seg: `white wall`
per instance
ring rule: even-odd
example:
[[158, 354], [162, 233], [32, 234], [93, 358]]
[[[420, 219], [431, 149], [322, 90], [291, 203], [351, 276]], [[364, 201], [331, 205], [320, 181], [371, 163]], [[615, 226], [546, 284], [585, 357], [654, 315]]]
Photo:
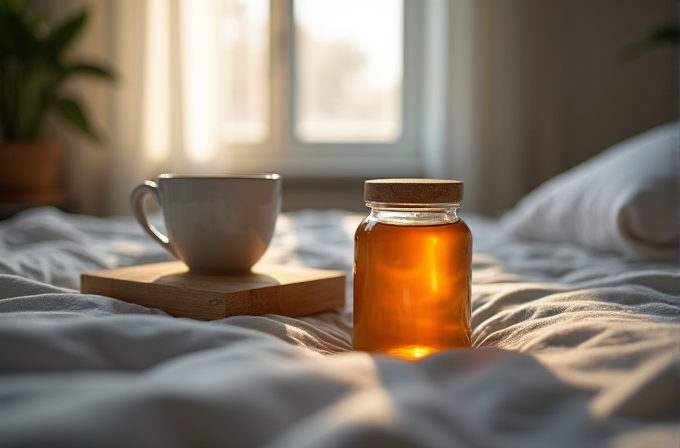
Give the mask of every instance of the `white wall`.
[[677, 51], [670, 47], [659, 49], [630, 62], [622, 62], [619, 56], [621, 49], [643, 36], [653, 27], [661, 23], [678, 19], [675, 1], [667, 0], [561, 0], [561, 44], [564, 49], [562, 62], [565, 108], [563, 114], [565, 122], [565, 165], [575, 165], [612, 144], [650, 128], [677, 118]]
[[625, 47], [644, 37], [653, 27], [677, 18], [672, 0], [449, 0], [449, 49], [447, 53], [449, 76], [446, 144], [437, 152], [439, 171], [432, 174], [464, 180], [466, 188], [463, 208], [495, 216], [510, 208], [524, 195], [542, 182], [630, 136], [675, 118], [675, 53], [670, 49], [658, 50], [631, 63], [623, 63], [618, 56]]

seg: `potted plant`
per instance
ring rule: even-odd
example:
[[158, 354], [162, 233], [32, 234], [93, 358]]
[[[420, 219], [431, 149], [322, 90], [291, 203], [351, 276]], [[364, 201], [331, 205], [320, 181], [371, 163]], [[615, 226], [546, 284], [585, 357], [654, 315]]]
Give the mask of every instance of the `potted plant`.
[[75, 60], [69, 57], [69, 51], [83, 30], [88, 18], [87, 11], [82, 11], [55, 24], [44, 12], [37, 11], [32, 4], [32, 0], [1, 0], [0, 5], [0, 201], [36, 201], [46, 203], [55, 202], [53, 197], [61, 195], [57, 186], [60, 160], [63, 150], [58, 142], [44, 138], [44, 127], [47, 117], [53, 112], [66, 123], [92, 140], [99, 141], [99, 135], [92, 127], [85, 111], [77, 99], [63, 92], [64, 83], [78, 76], [94, 77], [108, 81], [114, 80], [114, 75], [109, 68], [90, 61]]

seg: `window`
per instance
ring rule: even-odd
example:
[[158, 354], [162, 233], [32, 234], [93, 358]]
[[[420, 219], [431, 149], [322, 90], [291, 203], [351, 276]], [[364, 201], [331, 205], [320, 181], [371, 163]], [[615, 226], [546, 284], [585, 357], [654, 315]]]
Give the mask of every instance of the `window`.
[[418, 175], [421, 167], [416, 140], [418, 128], [418, 32], [421, 2], [398, 0], [226, 0], [221, 13], [220, 38], [223, 54], [221, 58], [225, 104], [222, 114], [221, 141], [230, 155], [229, 165], [239, 171], [275, 170], [289, 176]]
[[215, 0], [189, 1], [148, 0], [143, 95], [143, 146], [150, 159], [161, 165], [169, 160], [184, 161], [202, 170], [224, 164], [227, 171], [277, 171], [287, 176], [343, 176], [418, 175], [422, 164], [416, 148], [420, 113], [418, 76], [422, 65], [422, 45], [418, 40], [423, 0]]
[[401, 93], [403, 74], [403, 3], [399, 0], [295, 0], [293, 12], [295, 40], [294, 53], [295, 111], [293, 129], [296, 138], [305, 142], [377, 142], [392, 143], [401, 135]]

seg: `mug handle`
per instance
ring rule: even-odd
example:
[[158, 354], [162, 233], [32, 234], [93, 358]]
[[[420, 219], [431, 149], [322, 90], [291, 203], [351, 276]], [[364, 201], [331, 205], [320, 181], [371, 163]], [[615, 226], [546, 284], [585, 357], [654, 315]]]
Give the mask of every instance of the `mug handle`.
[[147, 234], [151, 236], [153, 240], [157, 242], [168, 252], [175, 257], [179, 258], [167, 236], [164, 235], [149, 222], [144, 205], [143, 201], [146, 195], [152, 194], [160, 206], [160, 201], [157, 183], [150, 181], [145, 181], [134, 188], [130, 197], [130, 203], [133, 215]]

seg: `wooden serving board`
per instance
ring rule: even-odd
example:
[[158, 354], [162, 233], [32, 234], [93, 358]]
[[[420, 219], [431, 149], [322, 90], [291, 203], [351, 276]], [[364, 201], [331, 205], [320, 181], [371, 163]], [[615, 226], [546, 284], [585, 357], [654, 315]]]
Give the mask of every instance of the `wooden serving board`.
[[187, 317], [200, 320], [212, 320], [239, 315], [252, 315], [275, 314], [292, 317], [296, 317], [343, 307], [345, 303], [345, 274], [340, 271], [332, 271], [292, 266], [256, 265], [250, 273], [227, 275], [205, 275], [190, 273], [184, 263], [177, 261], [107, 270], [81, 274], [81, 293], [103, 295], [147, 307], [161, 309], [176, 317]]

